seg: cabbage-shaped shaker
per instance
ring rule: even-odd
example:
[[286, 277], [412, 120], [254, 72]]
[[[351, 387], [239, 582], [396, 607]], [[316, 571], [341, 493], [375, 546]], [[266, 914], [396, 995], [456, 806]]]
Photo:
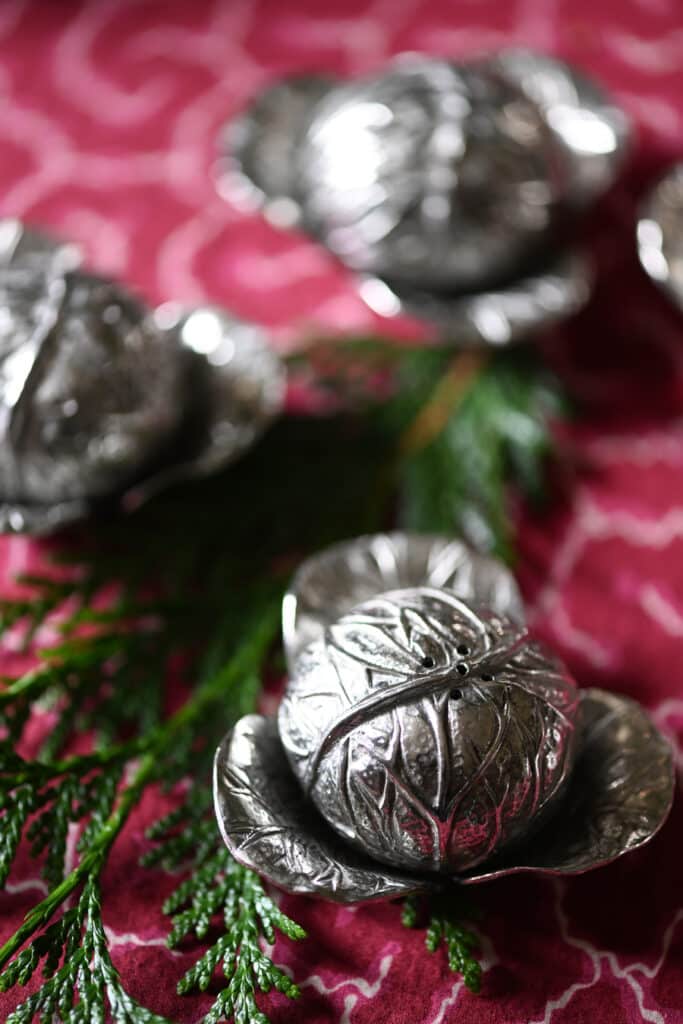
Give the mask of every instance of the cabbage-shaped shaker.
[[216, 751], [214, 789], [217, 819], [224, 839], [235, 858], [290, 892], [311, 893], [340, 902], [366, 901], [433, 889], [451, 882], [469, 884], [520, 871], [573, 875], [603, 865], [650, 840], [671, 810], [674, 782], [671, 749], [638, 704], [601, 690], [579, 690], [559, 659], [527, 635], [521, 598], [510, 572], [494, 560], [475, 553], [455, 539], [407, 534], [369, 536], [337, 545], [303, 563], [283, 604], [283, 633], [290, 678], [276, 719], [251, 714], [237, 722]]
[[45, 533], [84, 516], [102, 501], [134, 505], [174, 479], [203, 475], [227, 464], [250, 444], [282, 406], [285, 372], [260, 329], [211, 306], [188, 311], [169, 304], [153, 311], [115, 281], [81, 270], [79, 250], [7, 219], [0, 226], [0, 529]]

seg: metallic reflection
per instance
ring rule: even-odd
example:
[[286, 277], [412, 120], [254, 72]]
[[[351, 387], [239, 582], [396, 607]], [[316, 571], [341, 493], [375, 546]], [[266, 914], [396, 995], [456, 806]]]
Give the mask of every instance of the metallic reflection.
[[222, 836], [236, 859], [288, 891], [313, 894], [343, 903], [382, 899], [456, 882], [471, 884], [522, 871], [573, 875], [603, 865], [651, 840], [670, 812], [674, 788], [672, 751], [637, 703], [602, 690], [577, 691], [562, 665], [548, 651], [528, 640], [517, 586], [506, 567], [473, 553], [457, 540], [390, 533], [338, 544], [303, 563], [283, 604], [283, 633], [291, 676], [277, 721], [253, 714], [238, 721], [215, 753], [214, 804]]
[[657, 183], [645, 198], [637, 225], [637, 240], [640, 262], [647, 273], [665, 292], [679, 308], [683, 310], [683, 163], [672, 167]]
[[154, 313], [117, 283], [80, 270], [78, 248], [54, 240], [11, 220], [0, 223], [0, 529], [46, 533], [84, 515], [96, 502], [113, 500], [130, 508], [170, 482], [219, 470], [244, 451], [279, 411], [284, 397], [284, 369], [261, 330], [210, 307], [185, 312], [169, 304]]
[[[397, 59], [378, 77], [337, 84], [314, 78], [297, 78], [273, 85], [224, 133], [222, 166], [232, 169], [219, 179], [222, 193], [236, 175], [248, 183], [267, 216], [283, 225], [301, 224], [358, 274], [361, 295], [376, 313], [390, 317], [406, 313], [437, 326], [440, 334], [457, 345], [508, 345], [578, 309], [590, 294], [591, 274], [578, 257], [562, 254], [567, 228], [575, 217], [613, 183], [629, 149], [630, 125], [627, 116], [581, 73], [559, 61], [525, 50], [507, 50], [483, 59], [461, 64], [409, 54]], [[562, 297], [546, 307], [542, 299], [550, 275]]]

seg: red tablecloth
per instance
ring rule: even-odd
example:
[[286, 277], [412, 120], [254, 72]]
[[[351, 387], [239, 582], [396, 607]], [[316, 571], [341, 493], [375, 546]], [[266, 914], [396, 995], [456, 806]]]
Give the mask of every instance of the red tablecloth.
[[[633, 246], [634, 200], [655, 171], [683, 150], [683, 14], [679, 0], [478, 0], [327, 0], [271, 0], [51, 3], [6, 0], [0, 7], [0, 212], [48, 225], [84, 243], [94, 264], [125, 278], [153, 300], [210, 298], [290, 335], [312, 321], [347, 330], [372, 323], [345, 274], [308, 241], [279, 233], [217, 198], [209, 174], [218, 126], [270, 78], [288, 70], [319, 69], [354, 75], [375, 67], [396, 51], [415, 50], [452, 55], [514, 43], [555, 52], [594, 73], [633, 114], [641, 131], [633, 169], [593, 223], [604, 280], [589, 311], [546, 343], [548, 357], [583, 403], [583, 417], [569, 432], [583, 468], [543, 521], [522, 517], [520, 574], [538, 630], [565, 655], [581, 684], [616, 688], [645, 702], [660, 726], [679, 742], [683, 729], [683, 322], [637, 271]], [[351, 910], [288, 897], [284, 905], [310, 931], [308, 942], [278, 942], [275, 953], [303, 989], [297, 1005], [276, 996], [266, 1001], [272, 1022], [342, 1021], [346, 1024], [470, 1024], [683, 1022], [683, 817], [679, 804], [670, 822], [646, 851], [573, 882], [512, 879], [479, 891], [485, 917], [483, 995], [474, 998], [446, 968], [444, 957], [425, 952], [422, 934], [403, 931], [395, 905]], [[158, 809], [151, 797], [125, 830], [104, 883], [105, 922], [126, 987], [145, 1004], [179, 1022], [197, 1022], [209, 998], [174, 996], [175, 982], [192, 960], [186, 952], [168, 952], [159, 901], [169, 882], [137, 867], [144, 825]], [[9, 934], [44, 888], [28, 860], [13, 877], [1, 907], [0, 939]], [[27, 540], [0, 540], [2, 570], [8, 581], [32, 556]], [[17, 1000], [12, 994], [0, 997], [2, 1019]]]

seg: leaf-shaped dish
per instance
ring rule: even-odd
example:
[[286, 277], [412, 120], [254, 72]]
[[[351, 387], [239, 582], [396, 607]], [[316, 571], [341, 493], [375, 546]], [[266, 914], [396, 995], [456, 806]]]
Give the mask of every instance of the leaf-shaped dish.
[[275, 719], [251, 714], [242, 718], [224, 739], [217, 751], [214, 766], [214, 794], [216, 814], [223, 838], [236, 860], [258, 872], [288, 891], [305, 894], [323, 895], [328, 899], [344, 903], [390, 899], [430, 888], [429, 881], [380, 866], [347, 847], [309, 804], [290, 770], [279, 737]]
[[541, 329], [546, 329], [577, 313], [590, 298], [594, 273], [589, 261], [574, 248], [562, 254], [548, 254], [542, 269], [486, 291], [451, 296], [443, 293], [432, 293], [374, 277], [364, 277], [359, 284], [360, 296], [376, 315], [393, 319], [400, 316], [410, 316], [435, 326], [442, 343], [459, 347], [476, 348], [484, 345], [499, 348], [515, 344]]
[[665, 822], [673, 802], [674, 782], [671, 749], [644, 712], [634, 701], [596, 689], [580, 693], [583, 720], [576, 766], [563, 801], [554, 817], [534, 836], [499, 862], [483, 866], [470, 874], [458, 876], [401, 873], [369, 859], [363, 859], [343, 841], [308, 802], [290, 770], [273, 719], [252, 715], [241, 720], [224, 740], [216, 753], [214, 783], [216, 813], [223, 838], [236, 860], [253, 869], [288, 892], [310, 894], [344, 904], [392, 898], [454, 882], [471, 885], [522, 872], [556, 875], [577, 875], [609, 863], [649, 842]]
[[581, 708], [578, 754], [568, 790], [558, 814], [526, 844], [501, 860], [460, 879], [464, 883], [472, 884], [511, 874], [528, 871], [549, 874], [579, 874], [608, 863], [648, 842], [662, 826], [671, 809], [675, 786], [672, 753], [669, 744], [637, 703], [619, 695], [596, 689], [580, 691]]

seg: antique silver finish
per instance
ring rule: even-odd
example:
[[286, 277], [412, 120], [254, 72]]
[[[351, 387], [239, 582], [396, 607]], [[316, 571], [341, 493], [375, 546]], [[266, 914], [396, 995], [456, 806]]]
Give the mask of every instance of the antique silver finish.
[[41, 505], [43, 504], [0, 501], [0, 533], [29, 534], [37, 536], [45, 536], [71, 525], [85, 518], [90, 513], [90, 504], [84, 500], [73, 500]]
[[82, 254], [79, 247], [73, 243], [63, 241], [33, 228], [29, 228], [16, 218], [0, 219], [0, 271], [12, 267], [16, 269], [22, 267], [25, 273], [33, 269], [44, 273], [48, 267], [64, 272], [78, 268], [82, 261]]
[[181, 400], [180, 360], [150, 321], [145, 307], [119, 285], [79, 270], [66, 270], [49, 257], [44, 268], [13, 261], [0, 272], [0, 306], [4, 314], [0, 327], [0, 398], [2, 410], [2, 444], [0, 448], [0, 492], [5, 500], [50, 504], [68, 500], [98, 498], [123, 488], [131, 479], [133, 466], [138, 467], [153, 459], [174, 427]]
[[504, 78], [489, 73], [485, 64], [475, 68], [432, 59], [397, 62], [380, 77], [338, 85], [320, 101], [298, 150], [298, 195], [306, 226], [351, 268], [391, 281], [435, 291], [469, 291], [505, 278], [519, 265], [527, 263], [554, 225], [565, 188], [564, 169], [554, 158], [545, 124], [536, 106]]
[[270, 87], [223, 133], [220, 187], [252, 197], [279, 226], [302, 225], [358, 274], [361, 295], [374, 311], [387, 317], [407, 313], [436, 326], [442, 335], [460, 346], [509, 344], [578, 310], [588, 298], [592, 276], [579, 256], [563, 253], [574, 218], [613, 183], [629, 148], [630, 120], [590, 80], [560, 61], [524, 50], [507, 50], [465, 64], [412, 55], [396, 59], [377, 77], [336, 84], [312, 77], [289, 79]]
[[518, 87], [540, 109], [567, 166], [568, 193], [565, 200], [576, 208], [585, 207], [613, 184], [630, 149], [632, 130], [631, 122], [626, 112], [611, 101], [601, 88], [575, 68], [555, 58], [523, 49], [503, 50], [489, 61], [489, 65]]
[[183, 438], [172, 459], [130, 489], [123, 497], [125, 507], [135, 507], [172, 483], [203, 477], [222, 470], [245, 452], [253, 444], [282, 409], [285, 397], [286, 375], [283, 363], [270, 346], [265, 331], [256, 325], [242, 321], [220, 308], [207, 306], [188, 310], [174, 303], [168, 303], [154, 310], [154, 323], [172, 346], [179, 345], [188, 358], [186, 377], [191, 400], [187, 403], [181, 431]]
[[581, 691], [578, 755], [566, 796], [557, 814], [520, 849], [460, 879], [463, 883], [473, 884], [520, 872], [538, 872], [557, 875], [580, 874], [609, 863], [618, 857], [647, 843], [664, 823], [671, 809], [675, 787], [675, 780], [671, 748], [638, 703], [617, 694], [595, 689]]
[[392, 285], [378, 278], [365, 278], [359, 285], [360, 295], [375, 314], [390, 318], [407, 315], [435, 326], [441, 342], [461, 348], [502, 347], [518, 343], [537, 331], [549, 328], [578, 312], [589, 299], [594, 274], [587, 260], [574, 250], [550, 260], [543, 271], [522, 277], [499, 289], [451, 297], [443, 294]]
[[278, 734], [276, 720], [259, 715], [249, 715], [242, 718], [224, 739], [216, 754], [214, 769], [214, 790], [217, 819], [225, 842], [239, 862], [259, 872], [289, 891], [319, 895], [344, 903], [394, 898], [430, 888], [429, 880], [404, 874], [379, 865], [351, 850], [325, 823], [306, 799], [289, 768]]
[[283, 610], [285, 644], [292, 669], [277, 721], [253, 715], [239, 721], [217, 751], [214, 780], [216, 809], [222, 835], [235, 857], [289, 891], [314, 893], [343, 903], [385, 898], [454, 881], [471, 884], [519, 871], [572, 875], [604, 864], [652, 839], [670, 811], [674, 784], [671, 749], [640, 707], [631, 700], [597, 690], [578, 692], [561, 663], [527, 636], [518, 593], [506, 569], [445, 538], [390, 534], [340, 544], [307, 561], [298, 572]]
[[86, 514], [95, 502], [113, 499], [132, 506], [172, 480], [207, 474], [222, 467], [246, 449], [281, 407], [284, 394], [284, 370], [258, 330], [210, 307], [178, 313], [170, 320], [168, 308], [155, 314], [117, 283], [80, 270], [78, 249], [22, 227], [18, 221], [1, 221], [0, 232], [0, 527], [11, 531], [48, 532]]
[[205, 379], [202, 400], [206, 442], [186, 468], [186, 476], [203, 476], [217, 471], [238, 457], [252, 445], [270, 422], [282, 411], [285, 396], [286, 376], [283, 363], [270, 346], [266, 331], [254, 324], [245, 322], [219, 308], [206, 306], [189, 310], [180, 310], [176, 322], [169, 320], [169, 307], [158, 309], [155, 313], [156, 323], [177, 336], [185, 350], [191, 352], [202, 366]]
[[468, 871], [527, 834], [560, 797], [573, 762], [577, 694], [573, 683], [547, 652], [529, 641], [523, 628], [486, 610], [479, 611], [444, 590], [423, 587], [385, 593], [358, 606], [326, 629], [323, 639], [308, 646], [298, 659], [279, 710], [279, 733], [294, 774], [323, 817], [347, 841], [380, 862], [408, 870], [455, 873]]
[[306, 646], [323, 639], [326, 629], [356, 606], [384, 592], [420, 586], [427, 586], [452, 592], [465, 602], [482, 605], [522, 627], [525, 619], [522, 598], [513, 575], [507, 567], [497, 560], [474, 551], [460, 540], [436, 535], [395, 532], [363, 536], [336, 544], [304, 562], [295, 574], [283, 602], [282, 624], [284, 645], [290, 675], [294, 674], [296, 660]]
[[676, 164], [657, 183], [648, 194], [642, 204], [637, 226], [637, 239], [640, 262], [650, 277], [669, 297], [679, 309], [683, 309], [683, 164]]
[[[558, 811], [539, 832], [501, 858], [465, 874], [452, 876], [453, 883], [476, 884], [517, 873], [528, 872], [553, 875], [579, 874], [607, 864], [649, 842], [665, 822], [671, 807], [675, 785], [670, 748], [643, 710], [631, 700], [601, 690], [580, 691], [580, 726], [576, 764]], [[285, 890], [344, 903], [368, 902], [432, 889], [451, 880], [442, 875], [399, 873], [382, 864], [362, 858], [325, 823], [307, 800], [288, 766], [274, 719], [252, 714], [240, 720], [218, 749], [215, 761], [214, 787], [217, 817], [224, 840], [237, 860], [254, 869]]]
[[279, 227], [291, 227], [300, 221], [300, 207], [295, 199], [297, 167], [296, 153], [315, 105], [326, 93], [333, 83], [330, 79], [319, 76], [291, 76], [266, 88], [242, 114], [225, 126], [219, 140], [220, 155], [214, 171], [217, 189], [221, 194], [247, 209], [260, 209], [270, 222]]

